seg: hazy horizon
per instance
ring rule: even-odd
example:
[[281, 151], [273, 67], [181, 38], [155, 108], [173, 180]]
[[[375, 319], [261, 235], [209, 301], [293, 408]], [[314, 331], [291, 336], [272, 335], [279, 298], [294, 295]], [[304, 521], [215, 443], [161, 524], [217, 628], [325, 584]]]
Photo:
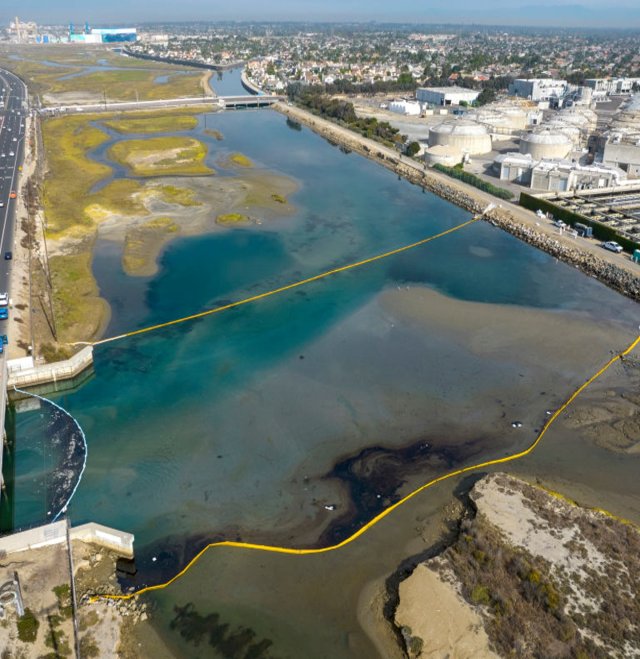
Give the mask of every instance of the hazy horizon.
[[486, 0], [480, 4], [454, 6], [447, 0], [432, 0], [420, 5], [414, 0], [396, 0], [391, 11], [387, 0], [325, 0], [321, 3], [304, 0], [273, 0], [265, 14], [265, 5], [254, 0], [238, 0], [226, 8], [213, 7], [210, 0], [182, 0], [179, 4], [162, 2], [162, 7], [152, 0], [98, 2], [94, 0], [56, 0], [54, 7], [50, 0], [8, 0], [0, 11], [0, 22], [6, 23], [18, 15], [21, 19], [51, 24], [82, 23], [86, 20], [91, 24], [107, 23], [111, 24], [202, 21], [219, 21], [366, 22], [371, 21], [401, 23], [466, 25], [471, 24], [504, 26], [612, 28], [640, 29], [640, 5], [632, 0], [617, 0], [604, 4], [599, 0], [585, 0], [580, 3], [570, 0], [515, 6], [500, 0]]

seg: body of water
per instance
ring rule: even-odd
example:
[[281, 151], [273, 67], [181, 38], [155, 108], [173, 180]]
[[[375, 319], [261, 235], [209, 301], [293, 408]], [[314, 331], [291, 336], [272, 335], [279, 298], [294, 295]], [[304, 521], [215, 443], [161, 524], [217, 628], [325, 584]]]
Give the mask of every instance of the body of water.
[[[637, 325], [637, 306], [592, 279], [482, 222], [424, 247], [222, 314], [96, 348], [95, 377], [81, 388], [56, 400], [80, 421], [88, 441], [88, 467], [70, 510], [74, 525], [90, 520], [135, 533], [139, 583], [157, 581], [173, 574], [194, 552], [213, 538], [240, 538], [296, 546], [330, 542], [344, 537], [409, 488], [454, 466], [508, 453], [529, 443], [552, 408], [609, 356], [610, 337], [630, 337]], [[128, 278], [121, 269], [122, 245], [101, 241], [94, 258], [94, 276], [114, 311], [107, 335], [162, 322], [251, 295], [433, 235], [468, 219], [469, 214], [354, 154], [345, 154], [308, 130], [293, 130], [280, 114], [267, 110], [210, 114], [206, 124], [225, 135], [221, 143], [204, 134], [202, 122], [195, 133], [210, 144], [212, 162], [227, 150], [244, 153], [261, 168], [297, 179], [296, 215], [255, 226], [172, 241], [161, 255], [158, 275], [147, 278]], [[266, 585], [250, 580], [272, 560], [224, 554], [199, 568], [198, 610], [172, 608], [190, 603], [187, 587], [160, 595], [157, 621], [182, 655], [203, 656], [185, 640], [193, 625], [214, 631], [226, 622], [256, 630], [242, 648], [214, 647], [212, 656], [232, 657], [262, 641], [263, 656], [287, 656], [318, 627], [313, 610], [290, 626], [291, 584]], [[38, 410], [17, 415], [15, 525], [21, 526], [43, 520], [41, 495], [19, 487], [32, 470], [47, 467], [28, 437]], [[326, 593], [317, 599], [326, 631], [315, 635], [315, 647], [304, 656], [365, 656], [361, 639], [345, 640], [354, 618], [342, 624]], [[418, 288], [439, 293], [433, 324], [401, 314], [384, 299]], [[524, 308], [545, 328], [548, 350], [538, 355], [513, 329]], [[486, 306], [508, 305], [514, 320], [488, 334]], [[238, 94], [239, 71], [211, 80], [218, 94]], [[589, 346], [571, 327], [595, 328]], [[286, 579], [285, 558], [278, 558], [277, 576]], [[104, 161], [106, 144], [94, 156]], [[203, 627], [198, 617], [215, 615]], [[297, 578], [304, 579], [304, 569], [295, 567]]]

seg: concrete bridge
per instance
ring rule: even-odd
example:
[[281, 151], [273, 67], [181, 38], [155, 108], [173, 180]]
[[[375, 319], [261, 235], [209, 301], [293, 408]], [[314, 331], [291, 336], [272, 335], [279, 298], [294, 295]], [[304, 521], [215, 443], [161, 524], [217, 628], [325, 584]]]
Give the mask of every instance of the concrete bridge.
[[163, 108], [208, 105], [213, 105], [224, 109], [255, 108], [267, 107], [277, 102], [285, 99], [285, 97], [276, 95], [250, 95], [224, 96], [209, 96], [141, 101], [106, 101], [92, 104], [51, 106], [40, 109], [40, 113], [44, 115], [72, 114], [82, 112], [90, 113]]

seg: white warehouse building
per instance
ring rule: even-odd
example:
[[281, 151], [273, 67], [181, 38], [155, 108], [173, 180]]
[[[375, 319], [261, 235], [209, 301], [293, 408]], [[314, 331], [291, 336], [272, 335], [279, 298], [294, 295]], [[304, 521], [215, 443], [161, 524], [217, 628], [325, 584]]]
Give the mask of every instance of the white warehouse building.
[[473, 103], [478, 97], [481, 92], [457, 86], [441, 87], [418, 88], [416, 92], [416, 98], [418, 102], [438, 106], [443, 106], [458, 105], [462, 102], [469, 104]]
[[517, 79], [509, 85], [509, 94], [536, 102], [548, 101], [552, 98], [560, 98], [568, 91], [568, 84], [566, 80], [546, 79]]

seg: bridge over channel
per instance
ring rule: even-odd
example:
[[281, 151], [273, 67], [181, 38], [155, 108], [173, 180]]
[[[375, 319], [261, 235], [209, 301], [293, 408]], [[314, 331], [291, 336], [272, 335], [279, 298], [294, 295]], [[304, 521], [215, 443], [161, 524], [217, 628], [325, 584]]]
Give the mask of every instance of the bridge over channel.
[[79, 105], [70, 105], [50, 106], [40, 109], [40, 113], [44, 115], [74, 114], [80, 112], [91, 112], [89, 113], [162, 108], [207, 105], [214, 105], [224, 109], [236, 109], [268, 107], [277, 102], [285, 100], [285, 96], [273, 95], [249, 95], [188, 97], [184, 98], [134, 101], [106, 101], [98, 103]]

